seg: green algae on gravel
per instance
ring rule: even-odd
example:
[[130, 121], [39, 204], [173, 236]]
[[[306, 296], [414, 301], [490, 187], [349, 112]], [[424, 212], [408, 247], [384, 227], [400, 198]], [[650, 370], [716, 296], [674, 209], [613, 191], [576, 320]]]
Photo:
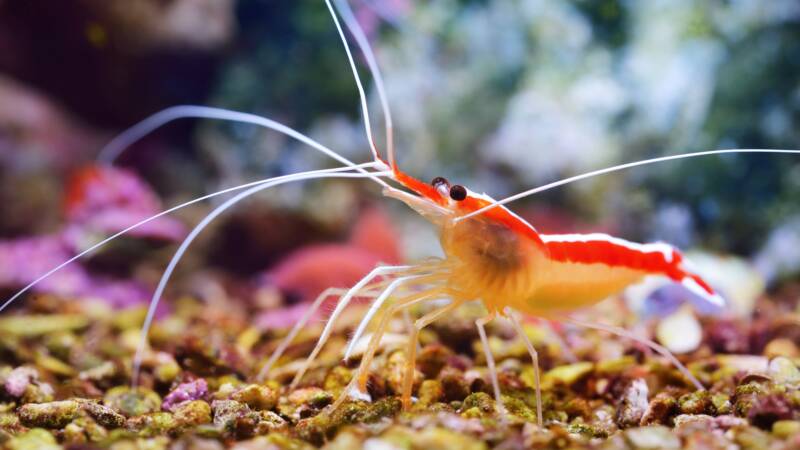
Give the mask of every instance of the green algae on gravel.
[[156, 412], [161, 409], [161, 397], [155, 392], [149, 389], [141, 387], [135, 388], [131, 388], [128, 386], [120, 386], [111, 389], [104, 395], [104, 403], [108, 406], [113, 408], [128, 417], [132, 417], [148, 413]]
[[90, 323], [90, 318], [86, 316], [77, 314], [52, 314], [50, 315], [17, 315], [0, 317], [0, 334], [7, 334], [20, 337], [32, 337], [39, 336], [51, 333], [76, 330], [87, 327]]

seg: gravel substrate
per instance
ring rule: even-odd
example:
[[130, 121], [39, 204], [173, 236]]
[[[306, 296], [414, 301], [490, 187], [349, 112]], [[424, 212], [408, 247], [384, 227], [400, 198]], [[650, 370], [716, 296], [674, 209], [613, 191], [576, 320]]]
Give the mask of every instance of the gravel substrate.
[[[320, 330], [318, 324], [305, 329], [264, 383], [254, 383], [254, 377], [286, 330], [258, 331], [247, 323], [252, 311], [205, 306], [189, 298], [173, 303], [173, 310], [151, 332], [152, 348], [146, 353], [140, 386], [130, 388], [131, 363], [144, 310], [113, 311], [99, 304], [41, 297], [28, 300], [26, 308], [0, 316], [0, 441], [9, 449], [92, 448], [133, 449], [302, 449], [320, 446], [331, 449], [483, 449], [487, 448], [716, 449], [800, 448], [800, 350], [800, 316], [785, 301], [778, 307], [763, 298], [757, 318], [749, 320], [718, 317], [698, 319], [704, 334], [699, 346], [679, 357], [709, 390], [696, 392], [677, 370], [639, 345], [598, 332], [563, 327], [560, 332], [578, 358], [573, 363], [541, 322], [528, 322], [525, 329], [541, 354], [545, 429], [537, 428], [532, 369], [525, 348], [502, 320], [490, 327], [491, 344], [499, 369], [507, 413], [499, 413], [492, 395], [478, 337], [471, 323], [477, 313], [468, 308], [423, 331], [414, 386], [415, 403], [410, 411], [403, 411], [397, 395], [402, 380], [404, 323], [399, 319], [374, 365], [369, 382], [370, 401], [352, 400], [333, 411], [332, 403], [342, 391], [359, 359], [342, 364], [341, 352], [357, 312], [339, 329], [299, 388], [289, 392], [288, 385], [302, 358], [310, 351]], [[655, 322], [641, 324], [613, 302], [604, 307], [641, 334], [654, 334]]]

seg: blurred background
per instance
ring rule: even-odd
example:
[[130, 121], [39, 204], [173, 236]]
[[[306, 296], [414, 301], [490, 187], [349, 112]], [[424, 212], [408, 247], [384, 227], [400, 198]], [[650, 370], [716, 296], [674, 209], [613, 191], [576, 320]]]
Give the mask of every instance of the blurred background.
[[[186, 103], [224, 107], [266, 116], [302, 131], [359, 163], [369, 159], [355, 85], [336, 31], [323, 1], [235, 0], [0, 0], [0, 285], [9, 292], [101, 238], [163, 208], [214, 190], [261, 178], [332, 166], [333, 162], [282, 135], [247, 125], [185, 119], [165, 126], [129, 148], [110, 169], [92, 166], [101, 147], [119, 132], [165, 107]], [[722, 148], [800, 148], [800, 3], [792, 0], [687, 1], [556, 0], [358, 0], [350, 2], [373, 46], [384, 75], [395, 124], [399, 161], [404, 170], [424, 180], [440, 175], [497, 198], [582, 172], [649, 157]], [[771, 155], [731, 155], [660, 164], [597, 177], [510, 205], [543, 232], [606, 232], [637, 241], [664, 240], [681, 248], [702, 251], [717, 265], [720, 255], [736, 255], [746, 274], [767, 286], [791, 283], [800, 272], [800, 157]], [[296, 184], [273, 189], [219, 219], [194, 245], [179, 267], [174, 290], [208, 297], [237, 295], [267, 306], [306, 299], [325, 286], [348, 285], [373, 264], [440, 254], [433, 230], [412, 212], [383, 198], [370, 182], [347, 180]], [[188, 208], [108, 247], [37, 288], [40, 292], [103, 297], [119, 305], [145, 300], [182, 236], [217, 202]], [[362, 63], [379, 143], [383, 143], [380, 110], [368, 71]]]

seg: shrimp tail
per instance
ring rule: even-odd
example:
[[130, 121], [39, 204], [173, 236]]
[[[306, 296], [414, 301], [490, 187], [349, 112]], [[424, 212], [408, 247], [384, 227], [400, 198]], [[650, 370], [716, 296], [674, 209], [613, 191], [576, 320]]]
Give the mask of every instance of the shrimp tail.
[[724, 298], [711, 287], [712, 286], [700, 276], [690, 269], [689, 261], [683, 260], [680, 265], [677, 274], [672, 278], [679, 283], [692, 293], [707, 302], [715, 308], [725, 308], [727, 304]]

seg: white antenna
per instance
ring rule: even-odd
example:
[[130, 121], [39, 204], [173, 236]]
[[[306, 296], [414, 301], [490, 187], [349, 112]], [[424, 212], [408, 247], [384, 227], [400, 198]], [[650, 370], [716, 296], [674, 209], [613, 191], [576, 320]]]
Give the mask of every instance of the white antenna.
[[335, 11], [330, 0], [325, 0], [327, 6], [344, 47], [355, 81], [359, 95], [362, 112], [364, 120], [365, 130], [371, 151], [376, 162], [380, 162], [381, 160], [372, 135], [369, 114], [365, 92], [361, 81], [349, 46], [344, 33], [342, 29]]
[[[195, 105], [177, 105], [162, 110], [149, 116], [121, 133], [102, 148], [98, 154], [97, 161], [102, 164], [113, 164], [114, 160], [128, 147], [156, 129], [175, 120], [189, 118], [203, 118], [245, 123], [267, 128], [286, 135], [301, 142], [346, 165], [354, 167], [355, 163], [349, 160], [333, 150], [323, 145], [304, 134], [279, 122], [258, 115], [214, 107]], [[377, 177], [372, 179], [384, 187], [389, 187], [384, 181]], [[364, 169], [355, 169], [365, 174]]]
[[556, 187], [600, 175], [635, 167], [668, 161], [696, 157], [714, 155], [736, 153], [769, 153], [792, 154], [800, 154], [800, 150], [760, 149], [725, 149], [665, 156], [627, 163], [593, 171], [560, 180], [510, 196], [490, 204], [477, 210], [459, 217], [453, 220], [457, 222], [478, 215], [486, 211], [525, 197], [549, 190]]
[[372, 75], [384, 115], [386, 139], [388, 162], [393, 169], [396, 165], [393, 137], [393, 123], [382, 75], [374, 53], [365, 34], [359, 24], [346, 0], [334, 0], [337, 9], [341, 15], [345, 24], [354, 37], [358, 46], [363, 54]]

